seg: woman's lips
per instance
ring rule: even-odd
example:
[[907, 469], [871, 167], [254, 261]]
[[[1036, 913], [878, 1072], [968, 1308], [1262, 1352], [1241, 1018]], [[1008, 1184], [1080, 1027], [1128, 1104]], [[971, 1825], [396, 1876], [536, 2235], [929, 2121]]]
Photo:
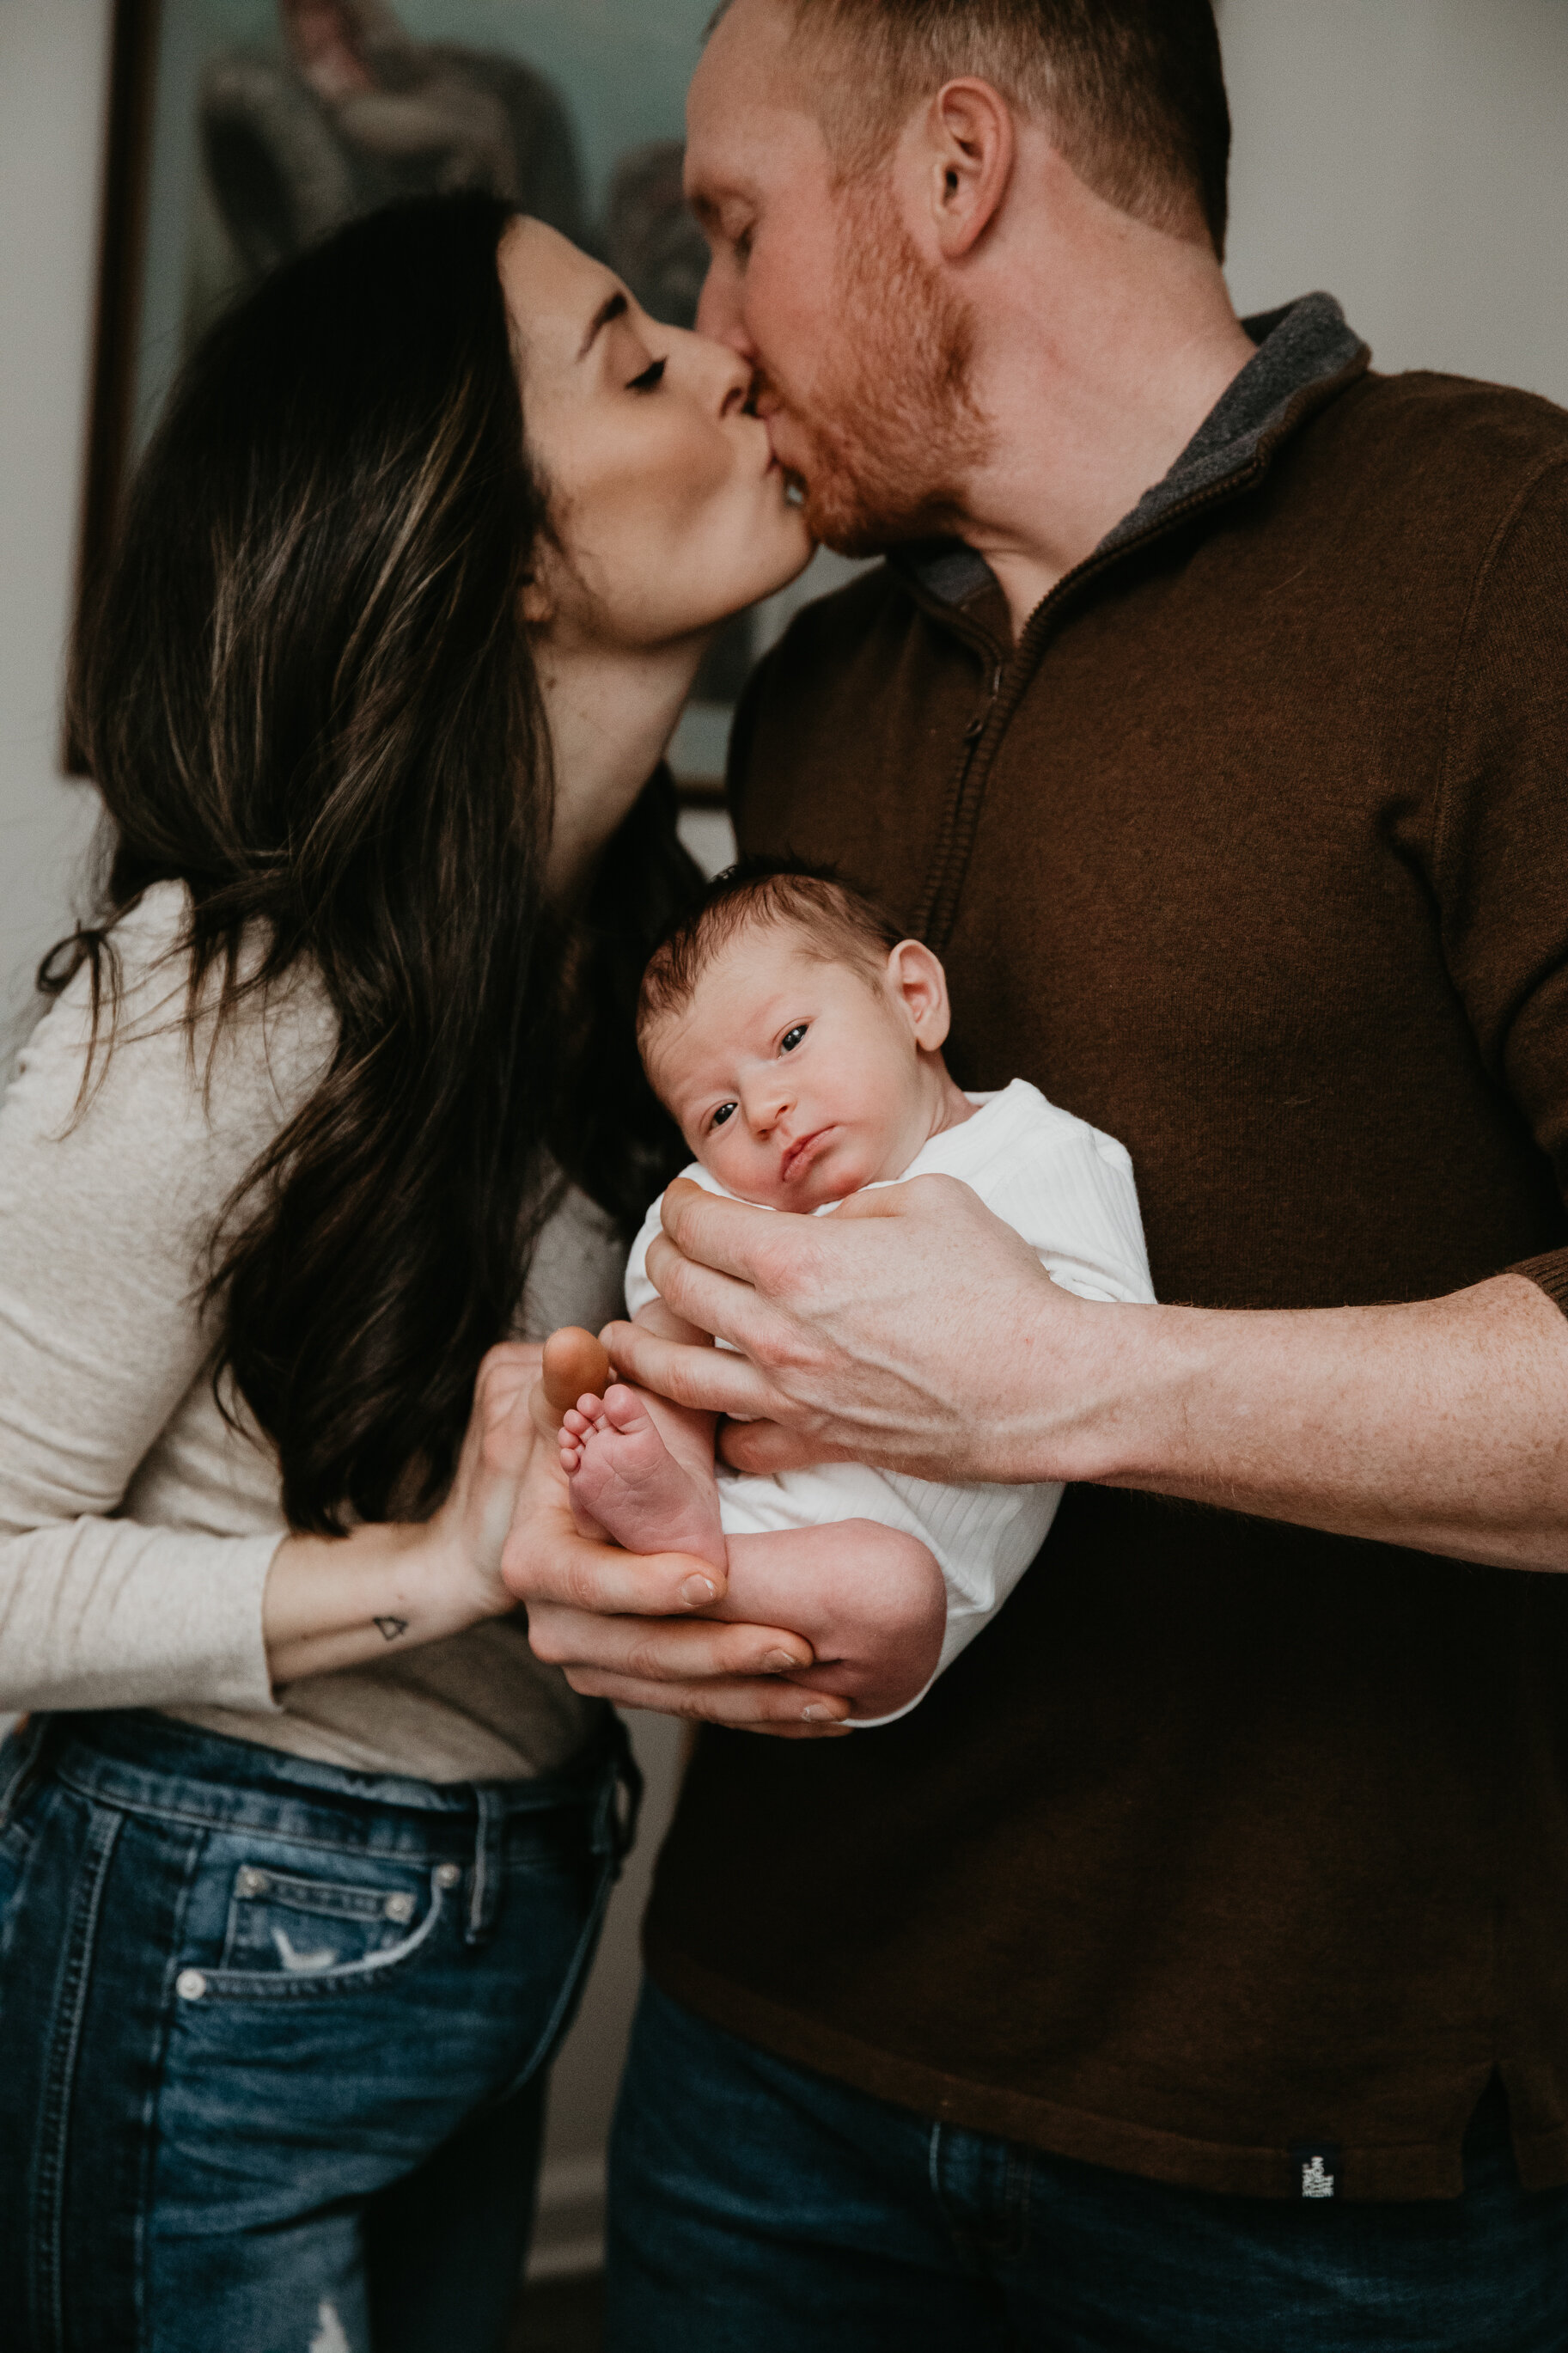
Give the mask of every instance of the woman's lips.
[[831, 1126], [800, 1139], [792, 1145], [784, 1154], [781, 1167], [782, 1180], [786, 1186], [798, 1180], [815, 1162], [835, 1131]]

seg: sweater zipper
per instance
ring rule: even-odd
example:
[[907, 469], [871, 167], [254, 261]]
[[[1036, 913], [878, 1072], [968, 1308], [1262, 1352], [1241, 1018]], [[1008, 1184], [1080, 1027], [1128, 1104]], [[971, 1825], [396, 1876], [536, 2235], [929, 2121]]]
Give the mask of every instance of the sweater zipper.
[[992, 707], [997, 699], [1005, 673], [1004, 665], [998, 664], [993, 669], [985, 700], [966, 728], [964, 741], [972, 747], [979, 743]]
[[[968, 818], [970, 785], [977, 753], [1005, 675], [1005, 663], [991, 659], [985, 696], [964, 729], [959, 770], [948, 793], [942, 826], [930, 866], [927, 887], [916, 914], [913, 935], [935, 946], [933, 929], [941, 880], [952, 870], [956, 845]], [[983, 643], [975, 647], [990, 659], [987, 647]]]
[[[949, 796], [948, 812], [933, 859], [917, 934], [938, 954], [942, 953], [951, 936], [973, 851], [989, 776], [1011, 721], [1043, 653], [1047, 637], [1066, 604], [1126, 557], [1142, 553], [1199, 512], [1237, 497], [1263, 477], [1279, 439], [1289, 437], [1289, 418], [1266, 444], [1260, 443], [1245, 468], [1177, 502], [1142, 533], [1100, 556], [1090, 556], [1058, 581], [1031, 614], [1008, 659], [993, 667], [985, 698], [964, 731], [963, 760]], [[952, 608], [937, 607], [922, 595], [920, 600], [929, 614], [952, 628]], [[995, 641], [956, 632], [989, 656]]]

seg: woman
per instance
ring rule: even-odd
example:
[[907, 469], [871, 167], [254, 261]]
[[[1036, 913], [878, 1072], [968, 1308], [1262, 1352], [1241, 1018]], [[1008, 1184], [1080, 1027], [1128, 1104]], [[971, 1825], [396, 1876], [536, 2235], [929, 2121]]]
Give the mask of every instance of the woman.
[[631, 997], [647, 948], [695, 885], [658, 764], [714, 624], [797, 572], [810, 550], [731, 353], [647, 322], [599, 265], [486, 197], [395, 208], [354, 226], [268, 283], [202, 344], [151, 448], [77, 669], [75, 714], [110, 809], [110, 860], [98, 913], [45, 966], [52, 997], [0, 1119], [0, 1706], [33, 1712], [0, 1764], [0, 2308], [23, 2348], [482, 2348], [501, 2344], [527, 2229], [546, 2062], [571, 2010], [622, 1837], [614, 1719], [533, 1661], [499, 1568], [531, 1448], [526, 1401], [538, 1355], [505, 1336], [610, 1311], [623, 1237], [672, 1159], [632, 1043]]

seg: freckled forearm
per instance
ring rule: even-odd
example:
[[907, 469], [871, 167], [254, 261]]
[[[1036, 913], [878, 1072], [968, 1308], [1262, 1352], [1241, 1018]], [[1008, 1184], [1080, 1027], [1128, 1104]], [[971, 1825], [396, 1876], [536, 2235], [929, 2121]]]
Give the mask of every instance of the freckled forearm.
[[1145, 1489], [1323, 1529], [1505, 1567], [1568, 1568], [1568, 1322], [1532, 1283], [1508, 1275], [1445, 1299], [1405, 1306], [1253, 1313], [1144, 1307], [1100, 1309], [1079, 1332], [1069, 1379], [1052, 1376], [1028, 1454], [1032, 1473]]

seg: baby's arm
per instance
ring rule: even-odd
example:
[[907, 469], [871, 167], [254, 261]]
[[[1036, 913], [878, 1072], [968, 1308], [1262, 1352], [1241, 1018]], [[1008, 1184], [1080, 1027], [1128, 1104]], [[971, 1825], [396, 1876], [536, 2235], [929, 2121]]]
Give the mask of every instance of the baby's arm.
[[[563, 1419], [560, 1442], [575, 1517], [585, 1534], [605, 1535], [639, 1553], [684, 1550], [728, 1569], [727, 1597], [708, 1614], [729, 1621], [780, 1627], [811, 1642], [817, 1663], [790, 1680], [847, 1698], [868, 1717], [891, 1713], [918, 1696], [937, 1670], [946, 1618], [946, 1592], [933, 1555], [918, 1538], [864, 1518], [726, 1538], [721, 1533], [713, 1459], [713, 1419], [627, 1385], [616, 1383], [601, 1397], [585, 1393]], [[693, 1337], [660, 1302], [653, 1302], [637, 1318], [672, 1337]]]

